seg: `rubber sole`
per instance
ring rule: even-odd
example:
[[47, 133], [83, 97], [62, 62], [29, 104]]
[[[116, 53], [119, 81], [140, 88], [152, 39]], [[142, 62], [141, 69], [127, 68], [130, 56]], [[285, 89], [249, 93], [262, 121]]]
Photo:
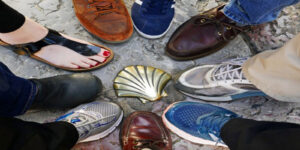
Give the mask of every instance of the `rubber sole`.
[[111, 127], [104, 131], [100, 133], [89, 137], [81, 141], [79, 141], [79, 143], [93, 141], [100, 139], [105, 137], [115, 130], [119, 125], [121, 122], [123, 118], [123, 112], [122, 110], [120, 117], [118, 119]]
[[247, 92], [233, 95], [229, 96], [220, 96], [212, 97], [208, 96], [196, 95], [190, 94], [180, 90], [179, 91], [188, 96], [191, 97], [198, 99], [204, 100], [205, 101], [222, 102], [230, 101], [244, 98], [258, 96], [267, 96], [267, 95], [260, 91], [256, 92]]
[[173, 19], [170, 24], [166, 31], [159, 35], [149, 35], [144, 33], [138, 29], [134, 23], [133, 21], [133, 24], [134, 28], [135, 28], [139, 35], [140, 35], [145, 38], [150, 39], [157, 39], [163, 37], [170, 29], [173, 23], [173, 20], [175, 19]]
[[197, 144], [210, 145], [214, 146], [218, 146], [227, 147], [227, 145], [221, 143], [217, 143], [213, 141], [203, 139], [192, 135], [185, 132], [178, 128], [168, 121], [168, 120], [165, 116], [166, 112], [172, 107], [173, 107], [174, 104], [176, 104], [177, 103], [173, 103], [173, 104], [169, 105], [164, 111], [162, 115], [162, 118], [163, 122], [168, 129], [179, 136], [180, 137], [187, 140]]

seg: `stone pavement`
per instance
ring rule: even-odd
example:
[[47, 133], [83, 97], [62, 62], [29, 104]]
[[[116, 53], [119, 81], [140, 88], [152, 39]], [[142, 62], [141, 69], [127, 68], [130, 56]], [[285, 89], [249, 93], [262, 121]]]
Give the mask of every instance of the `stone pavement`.
[[[125, 112], [125, 116], [134, 111], [139, 110], [152, 111], [161, 114], [162, 110], [169, 104], [173, 102], [192, 98], [187, 98], [174, 89], [171, 82], [167, 85], [166, 89], [169, 96], [153, 103], [143, 104], [135, 98], [117, 98], [113, 90], [112, 85], [113, 80], [118, 71], [129, 65], [150, 65], [164, 70], [174, 75], [185, 68], [199, 64], [221, 61], [229, 58], [249, 56], [261, 51], [278, 48], [300, 31], [300, 4], [285, 8], [277, 20], [267, 24], [258, 26], [250, 33], [242, 36], [238, 36], [234, 41], [220, 51], [207, 57], [191, 61], [180, 62], [174, 61], [167, 57], [164, 53], [164, 48], [167, 41], [177, 27], [192, 16], [200, 12], [224, 3], [229, 2], [225, 0], [176, 0], [176, 15], [174, 23], [167, 35], [160, 39], [156, 40], [148, 40], [141, 37], [135, 32], [132, 37], [128, 42], [121, 44], [109, 44], [101, 42], [94, 38], [84, 30], [75, 17], [71, 0], [3, 0], [11, 6], [27, 16], [48, 27], [77, 38], [105, 45], [113, 49], [116, 54], [114, 60], [104, 68], [91, 72], [101, 78], [105, 87], [103, 94], [97, 100], [113, 101], [121, 105]], [[225, 103], [211, 103], [219, 106], [227, 108], [245, 117], [258, 120], [281, 121], [300, 123], [300, 104], [294, 103], [279, 102], [268, 97], [253, 97]], [[57, 69], [24, 56], [19, 56], [7, 49], [0, 47], [0, 61], [5, 63], [13, 72], [20, 76], [28, 78], [40, 78], [71, 73]], [[73, 149], [106, 150], [120, 150], [118, 135], [119, 129], [117, 130], [104, 139], [98, 141], [76, 145]], [[40, 122], [44, 122], [53, 119], [65, 111], [33, 111], [19, 117], [25, 120]], [[219, 150], [223, 148], [199, 145], [193, 144], [172, 134], [173, 142], [173, 149], [178, 150]], [[127, 7], [130, 8], [134, 0], [125, 0]]]

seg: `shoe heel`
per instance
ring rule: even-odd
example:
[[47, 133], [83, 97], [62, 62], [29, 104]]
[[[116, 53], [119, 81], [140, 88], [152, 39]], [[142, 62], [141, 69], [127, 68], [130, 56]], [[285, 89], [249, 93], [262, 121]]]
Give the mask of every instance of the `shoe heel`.
[[0, 45], [3, 46], [7, 46], [10, 45], [4, 42], [0, 39]]
[[21, 55], [27, 55], [26, 51], [20, 48], [13, 50], [16, 54]]
[[4, 46], [8, 48], [14, 50], [12, 51], [19, 55], [26, 55], [27, 54], [25, 50], [21, 48], [18, 48], [14, 47], [11, 45], [5, 42], [0, 39], [0, 46]]

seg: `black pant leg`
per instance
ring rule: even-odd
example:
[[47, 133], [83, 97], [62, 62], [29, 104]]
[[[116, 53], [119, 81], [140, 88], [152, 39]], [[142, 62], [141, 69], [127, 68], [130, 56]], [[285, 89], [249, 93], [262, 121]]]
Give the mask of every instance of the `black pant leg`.
[[0, 117], [0, 149], [3, 150], [68, 150], [72, 148], [76, 143], [78, 139], [78, 132], [74, 126], [66, 122], [57, 122], [41, 124], [32, 122], [26, 122], [19, 119], [14, 118], [10, 118]]
[[226, 123], [221, 130], [221, 136], [222, 140], [226, 143], [231, 150], [300, 150], [300, 125], [290, 123], [258, 121], [246, 119], [237, 118], [239, 119], [233, 119]]
[[6, 33], [14, 31], [19, 28], [23, 25], [25, 21], [25, 17], [17, 11], [13, 9], [7, 5], [2, 1], [0, 0], [0, 33]]
[[35, 97], [37, 93], [37, 89], [36, 85], [32, 81], [19, 77], [15, 76], [4, 64], [0, 62], [0, 116], [6, 117], [10, 117], [20, 115], [26, 112], [31, 106], [34, 103]]

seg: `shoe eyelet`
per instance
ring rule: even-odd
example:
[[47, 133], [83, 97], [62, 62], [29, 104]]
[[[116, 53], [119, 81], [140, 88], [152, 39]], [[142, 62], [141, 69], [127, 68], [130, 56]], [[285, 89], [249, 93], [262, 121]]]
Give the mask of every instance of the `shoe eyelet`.
[[229, 26], [226, 27], [227, 30], [231, 30], [232, 28]]
[[218, 35], [221, 36], [223, 34], [220, 32], [218, 32]]
[[200, 22], [203, 23], [207, 20], [204, 19], [201, 19]]
[[216, 17], [213, 15], [209, 15], [209, 19], [210, 18]]

